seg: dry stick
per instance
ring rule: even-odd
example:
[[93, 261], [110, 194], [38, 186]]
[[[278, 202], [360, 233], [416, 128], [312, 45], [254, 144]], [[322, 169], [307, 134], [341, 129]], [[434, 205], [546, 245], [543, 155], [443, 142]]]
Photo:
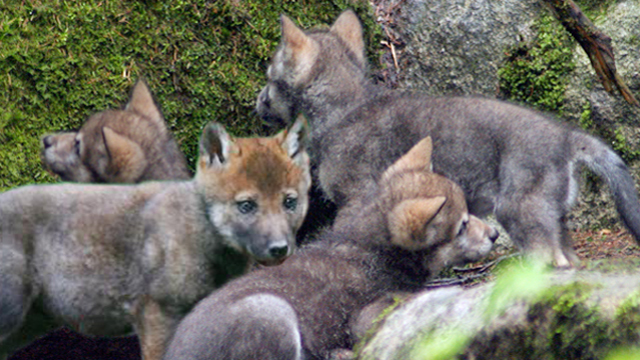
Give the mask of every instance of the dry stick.
[[550, 7], [555, 16], [579, 43], [589, 56], [592, 65], [605, 88], [606, 91], [613, 92], [613, 85], [617, 88], [628, 103], [636, 106], [640, 106], [638, 102], [617, 72], [616, 69], [613, 51], [611, 44], [611, 38], [598, 29], [582, 12], [578, 6], [571, 0], [544, 0]]

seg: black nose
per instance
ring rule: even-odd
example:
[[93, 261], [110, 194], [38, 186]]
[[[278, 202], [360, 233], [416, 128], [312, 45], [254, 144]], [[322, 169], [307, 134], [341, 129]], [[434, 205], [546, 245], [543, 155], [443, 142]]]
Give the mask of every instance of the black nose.
[[282, 246], [273, 246], [269, 248], [269, 252], [270, 256], [277, 259], [286, 256], [288, 252], [288, 247], [289, 246], [286, 245]]
[[48, 148], [53, 145], [52, 141], [52, 137], [50, 136], [45, 136], [42, 140], [43, 144], [45, 148]]

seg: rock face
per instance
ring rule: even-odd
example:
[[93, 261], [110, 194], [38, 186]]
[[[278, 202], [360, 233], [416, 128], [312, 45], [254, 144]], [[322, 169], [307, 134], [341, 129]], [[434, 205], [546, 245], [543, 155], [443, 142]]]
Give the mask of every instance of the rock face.
[[[438, 0], [382, 0], [376, 2], [379, 15], [378, 20], [396, 46], [397, 87], [425, 92], [434, 95], [479, 94], [490, 97], [500, 97], [501, 92], [498, 71], [505, 66], [508, 52], [515, 46], [535, 46], [530, 43], [538, 36], [539, 27], [535, 24], [543, 16], [549, 17], [550, 11], [538, 0], [479, 0], [475, 1], [457, 0], [446, 1]], [[562, 74], [566, 87], [560, 117], [576, 124], [581, 123], [587, 130], [602, 137], [616, 149], [628, 163], [637, 180], [640, 178], [640, 108], [629, 106], [618, 93], [607, 93], [599, 81], [584, 50], [575, 41], [571, 47], [575, 67], [570, 73]], [[591, 19], [597, 27], [612, 38], [618, 72], [636, 97], [640, 99], [640, 21], [640, 0], [607, 1], [591, 13], [601, 14]], [[606, 227], [620, 223], [606, 191], [589, 192], [584, 195], [570, 222], [582, 226], [595, 225]], [[387, 61], [391, 68], [395, 67], [393, 62]], [[603, 210], [594, 213], [593, 208]]]
[[529, 39], [533, 34], [532, 23], [541, 9], [536, 0], [506, 0], [502, 1], [480, 0], [476, 1], [456, 0], [449, 1], [435, 0], [406, 0], [398, 9], [395, 19], [395, 29], [406, 44], [403, 54], [400, 87], [418, 89], [434, 95], [451, 94], [484, 94], [490, 96], [495, 96], [498, 84], [497, 71], [504, 57], [503, 50], [524, 38]]
[[[361, 345], [357, 359], [397, 360], [404, 359], [445, 359], [450, 358], [473, 359], [580, 359], [603, 358], [618, 347], [636, 344], [640, 338], [640, 273], [636, 272], [623, 275], [615, 275], [596, 272], [565, 272], [545, 275], [533, 281], [544, 285], [526, 295], [509, 293], [512, 288], [520, 288], [513, 281], [490, 283], [467, 289], [449, 288], [427, 291], [410, 298], [383, 319], [377, 331]], [[521, 282], [527, 278], [513, 280]], [[506, 298], [506, 302], [497, 304]]]

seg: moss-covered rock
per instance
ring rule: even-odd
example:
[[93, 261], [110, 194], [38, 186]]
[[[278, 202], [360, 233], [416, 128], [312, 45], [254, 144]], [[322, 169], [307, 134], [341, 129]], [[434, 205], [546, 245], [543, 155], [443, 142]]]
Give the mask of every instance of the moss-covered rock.
[[637, 345], [640, 340], [640, 274], [636, 271], [620, 274], [580, 271], [563, 271], [547, 274], [515, 266], [505, 271], [494, 281], [468, 289], [450, 288], [428, 291], [409, 300], [388, 315], [376, 333], [359, 346], [359, 359], [602, 359], [621, 349], [633, 354], [629, 349]]
[[54, 181], [39, 165], [39, 138], [47, 132], [79, 128], [90, 113], [123, 105], [133, 82], [140, 77], [146, 77], [178, 141], [192, 165], [196, 156], [198, 132], [206, 122], [214, 120], [224, 123], [236, 136], [266, 131], [253, 111], [255, 98], [265, 81], [265, 69], [280, 37], [279, 17], [283, 12], [305, 27], [329, 23], [344, 9], [354, 8], [364, 21], [370, 54], [375, 54], [380, 32], [375, 26], [369, 2], [354, 0], [269, 1], [253, 0], [84, 1], [80, 2], [53, 0], [8, 0], [0, 2], [0, 134], [0, 191], [28, 183]]

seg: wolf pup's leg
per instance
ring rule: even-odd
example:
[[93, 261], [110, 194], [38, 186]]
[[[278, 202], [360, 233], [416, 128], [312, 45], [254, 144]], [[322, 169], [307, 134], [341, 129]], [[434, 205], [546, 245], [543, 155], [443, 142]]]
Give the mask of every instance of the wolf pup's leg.
[[143, 360], [160, 360], [177, 325], [179, 316], [171, 316], [155, 301], [150, 298], [145, 298], [135, 313], [136, 322], [134, 326], [139, 339]]
[[24, 321], [32, 300], [29, 292], [30, 286], [25, 282], [26, 276], [26, 261], [23, 254], [21, 254], [13, 248], [8, 246], [0, 246], [0, 359], [5, 359], [11, 351], [20, 347], [23, 343], [16, 343], [11, 337], [22, 325]]
[[556, 202], [550, 201], [545, 197], [534, 194], [524, 194], [519, 191], [508, 196], [504, 196], [498, 200], [496, 208], [496, 218], [504, 226], [515, 245], [526, 254], [531, 254], [534, 258], [559, 267], [572, 267], [577, 259], [571, 249], [569, 254], [564, 254], [564, 248], [568, 251], [567, 244], [568, 239], [563, 239], [567, 234], [561, 222], [563, 215]]
[[[165, 359], [195, 360], [206, 359], [244, 360], [260, 359], [265, 360], [303, 360], [300, 334], [296, 314], [288, 302], [276, 296], [263, 293], [249, 296], [234, 302], [222, 304], [205, 301], [184, 319], [166, 354]], [[215, 314], [215, 321], [203, 320], [210, 318], [210, 314]], [[200, 313], [207, 312], [207, 317]]]

